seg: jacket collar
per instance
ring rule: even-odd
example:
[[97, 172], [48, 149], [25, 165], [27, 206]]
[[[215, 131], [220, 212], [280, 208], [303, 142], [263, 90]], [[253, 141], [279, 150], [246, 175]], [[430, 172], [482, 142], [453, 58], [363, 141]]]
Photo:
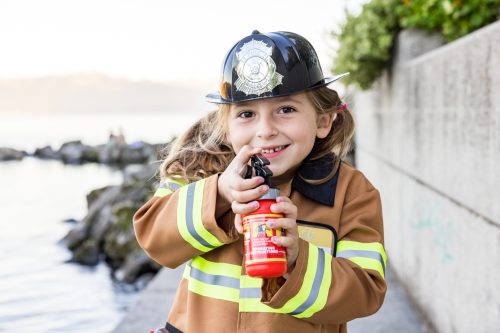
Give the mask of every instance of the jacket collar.
[[298, 174], [307, 179], [317, 180], [326, 177], [334, 167], [336, 160], [335, 156], [332, 154], [317, 160], [311, 161], [306, 160], [302, 164], [292, 182], [292, 189], [296, 190], [306, 197], [325, 205], [333, 207], [338, 179], [340, 167], [332, 178], [325, 183], [314, 185], [306, 183]]

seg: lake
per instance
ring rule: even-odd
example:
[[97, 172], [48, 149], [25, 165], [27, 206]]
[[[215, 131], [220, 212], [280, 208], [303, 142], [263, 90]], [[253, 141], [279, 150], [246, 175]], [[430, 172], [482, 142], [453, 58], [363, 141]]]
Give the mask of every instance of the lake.
[[[42, 332], [103, 333], [111, 331], [122, 318], [129, 305], [135, 300], [137, 293], [114, 283], [110, 277], [110, 271], [103, 263], [93, 268], [65, 262], [71, 257], [71, 253], [58, 243], [72, 226], [62, 220], [69, 218], [81, 219], [87, 212], [85, 195], [93, 189], [107, 185], [118, 184], [122, 181], [121, 171], [103, 165], [87, 164], [80, 166], [65, 165], [57, 161], [44, 161], [29, 157], [21, 161], [0, 162], [0, 263], [0, 332]], [[153, 114], [131, 115], [46, 115], [32, 116], [0, 116], [0, 147], [13, 147], [31, 152], [37, 147], [51, 144], [56, 150], [65, 141], [79, 139], [88, 144], [100, 144], [106, 142], [110, 130], [117, 132], [120, 127], [129, 142], [140, 140], [156, 143], [165, 142], [188, 127], [200, 115], [186, 114], [179, 116]]]

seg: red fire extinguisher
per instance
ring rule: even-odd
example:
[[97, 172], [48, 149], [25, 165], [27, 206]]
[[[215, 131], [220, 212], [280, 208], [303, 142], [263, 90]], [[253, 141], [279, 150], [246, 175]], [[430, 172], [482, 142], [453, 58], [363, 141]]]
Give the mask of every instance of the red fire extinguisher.
[[259, 203], [259, 208], [251, 213], [247, 214], [242, 217], [244, 237], [245, 267], [248, 276], [268, 278], [281, 276], [287, 272], [286, 251], [284, 247], [278, 246], [271, 241], [271, 237], [284, 235], [284, 231], [280, 228], [274, 229], [268, 227], [266, 223], [270, 220], [283, 217], [282, 214], [273, 213], [270, 208], [272, 204], [276, 203], [276, 199], [279, 195], [279, 189], [270, 186], [271, 170], [266, 166], [271, 163], [263, 156], [258, 154], [252, 156], [251, 160], [252, 166], [247, 173], [247, 178], [254, 176], [262, 176], [269, 187], [269, 191], [264, 195], [258, 199]]

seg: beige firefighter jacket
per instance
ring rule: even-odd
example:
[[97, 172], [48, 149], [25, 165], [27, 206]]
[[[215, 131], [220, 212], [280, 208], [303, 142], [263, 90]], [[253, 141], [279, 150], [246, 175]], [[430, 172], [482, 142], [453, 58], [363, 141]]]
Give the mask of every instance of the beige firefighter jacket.
[[[251, 332], [262, 333], [347, 332], [346, 323], [353, 319], [373, 314], [382, 304], [386, 289], [385, 279], [386, 255], [384, 249], [382, 212], [379, 193], [361, 172], [343, 161], [335, 177], [321, 185], [309, 185], [296, 176], [292, 184], [291, 200], [298, 207], [299, 253], [295, 266], [288, 278], [261, 279], [248, 277], [244, 270], [243, 239], [234, 228], [232, 211], [217, 220], [214, 216], [217, 193], [218, 174], [187, 185], [174, 180], [168, 180], [161, 184], [154, 196], [137, 211], [134, 217], [134, 226], [138, 242], [148, 255], [163, 266], [173, 268], [188, 262], [166, 325], [171, 332]], [[311, 176], [330, 172], [331, 164], [316, 163], [305, 167], [303, 175]]]

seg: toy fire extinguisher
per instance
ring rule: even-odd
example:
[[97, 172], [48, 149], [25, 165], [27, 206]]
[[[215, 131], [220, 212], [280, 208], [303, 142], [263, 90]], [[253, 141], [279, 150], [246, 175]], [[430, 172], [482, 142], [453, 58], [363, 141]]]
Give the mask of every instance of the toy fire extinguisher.
[[259, 203], [259, 208], [251, 213], [242, 217], [244, 236], [245, 264], [246, 273], [250, 276], [268, 278], [281, 276], [287, 272], [286, 252], [285, 248], [275, 244], [270, 240], [274, 236], [279, 236], [284, 235], [284, 230], [280, 228], [274, 229], [268, 227], [266, 223], [272, 219], [280, 218], [284, 215], [271, 212], [270, 206], [276, 202], [276, 199], [279, 195], [279, 189], [270, 187], [271, 170], [266, 166], [271, 163], [263, 156], [258, 154], [252, 156], [251, 161], [252, 167], [248, 169], [246, 179], [255, 176], [262, 176], [269, 187], [269, 191], [264, 195], [258, 199]]

